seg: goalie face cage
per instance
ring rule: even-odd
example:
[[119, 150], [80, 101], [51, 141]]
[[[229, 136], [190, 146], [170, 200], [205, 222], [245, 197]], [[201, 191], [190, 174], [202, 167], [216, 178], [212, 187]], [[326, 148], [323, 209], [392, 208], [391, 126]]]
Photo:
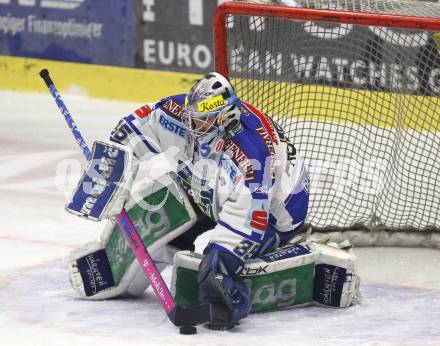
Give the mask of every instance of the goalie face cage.
[[345, 2], [309, 1], [300, 8], [244, 3], [224, 3], [218, 7], [214, 19], [214, 31], [216, 66], [217, 71], [228, 77], [242, 100], [249, 102], [276, 120], [285, 129], [286, 133], [308, 165], [311, 177], [311, 196], [308, 221], [314, 228], [323, 231], [360, 230], [350, 233], [355, 236], [354, 242], [363, 245], [406, 245], [440, 247], [440, 191], [439, 187], [440, 159], [440, 47], [440, 8], [438, 4], [400, 0], [396, 2], [350, 0]]

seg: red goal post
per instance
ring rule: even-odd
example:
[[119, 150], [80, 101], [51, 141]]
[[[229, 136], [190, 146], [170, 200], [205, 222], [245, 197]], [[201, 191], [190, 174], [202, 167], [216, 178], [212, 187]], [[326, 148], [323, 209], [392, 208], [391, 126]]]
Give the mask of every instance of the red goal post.
[[[440, 247], [440, 161], [440, 64], [440, 46], [435, 38], [435, 33], [440, 31], [440, 4], [417, 1], [359, 0], [343, 1], [312, 0], [301, 2], [304, 7], [292, 7], [240, 2], [226, 2], [217, 8], [214, 18], [214, 42], [216, 70], [229, 78], [242, 99], [251, 103], [279, 121], [310, 166], [313, 186], [308, 221], [315, 229], [340, 238], [348, 236], [360, 245], [392, 245]], [[356, 28], [356, 35], [347, 40], [349, 30], [337, 32], [332, 25]], [[325, 26], [333, 28], [331, 40], [326, 41], [317, 36], [325, 36]], [[308, 22], [308, 34], [299, 33]]]

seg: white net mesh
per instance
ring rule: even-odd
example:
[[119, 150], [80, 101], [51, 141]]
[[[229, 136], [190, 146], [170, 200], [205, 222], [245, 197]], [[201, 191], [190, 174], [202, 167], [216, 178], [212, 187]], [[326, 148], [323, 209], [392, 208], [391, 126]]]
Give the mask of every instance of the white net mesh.
[[[439, 182], [440, 162], [440, 57], [435, 31], [400, 28], [398, 19], [393, 27], [357, 25], [342, 22], [332, 23], [265, 17], [263, 12], [262, 16], [228, 15], [227, 20], [227, 56], [229, 76], [240, 97], [275, 118], [282, 126], [309, 166], [312, 184], [308, 222], [316, 228], [328, 230], [362, 229], [378, 243], [386, 243], [398, 231], [404, 230], [406, 235], [416, 234], [415, 245], [440, 246], [431, 239], [440, 236], [440, 186]], [[313, 8], [340, 9], [428, 17], [440, 22], [440, 8], [438, 4], [409, 1], [300, 1], [303, 6]], [[379, 230], [386, 235], [379, 236]]]

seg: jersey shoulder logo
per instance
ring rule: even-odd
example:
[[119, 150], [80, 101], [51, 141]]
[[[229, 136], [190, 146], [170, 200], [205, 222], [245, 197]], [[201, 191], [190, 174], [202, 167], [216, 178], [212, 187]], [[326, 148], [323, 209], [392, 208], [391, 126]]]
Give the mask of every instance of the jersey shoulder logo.
[[171, 98], [167, 100], [161, 105], [161, 109], [168, 115], [180, 121], [181, 120], [181, 116], [180, 116], [182, 108], [182, 106], [176, 102], [176, 101]]
[[148, 105], [145, 105], [141, 107], [133, 112], [141, 119], [142, 119], [146, 117], [150, 114], [152, 110], [151, 109]]

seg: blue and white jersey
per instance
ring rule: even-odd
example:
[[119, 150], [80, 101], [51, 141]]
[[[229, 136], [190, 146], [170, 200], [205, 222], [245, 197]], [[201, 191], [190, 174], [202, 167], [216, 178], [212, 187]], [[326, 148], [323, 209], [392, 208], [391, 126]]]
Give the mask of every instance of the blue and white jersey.
[[225, 249], [233, 253], [241, 259], [245, 260], [261, 252], [261, 248], [270, 238], [275, 246], [291, 238], [304, 222], [308, 206], [308, 175], [303, 161], [297, 154], [295, 148], [285, 136], [282, 129], [271, 119], [249, 104], [242, 102], [240, 121], [222, 135], [216, 138], [214, 143], [208, 147], [194, 148], [187, 132], [181, 121], [180, 115], [185, 94], [165, 98], [154, 104], [146, 104], [122, 120], [112, 133], [111, 140], [130, 146], [138, 159], [146, 156], [163, 152], [173, 156], [178, 183], [184, 188], [204, 213], [216, 222], [209, 247]]

